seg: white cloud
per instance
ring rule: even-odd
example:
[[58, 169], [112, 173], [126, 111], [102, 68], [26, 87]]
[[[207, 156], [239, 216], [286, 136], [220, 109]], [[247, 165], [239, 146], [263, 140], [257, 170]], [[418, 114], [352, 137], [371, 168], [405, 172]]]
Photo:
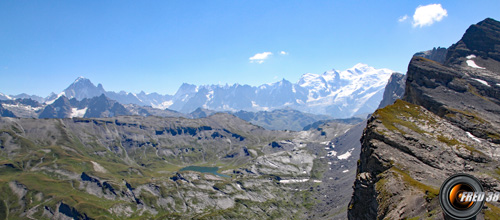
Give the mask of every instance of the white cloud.
[[280, 51], [280, 55], [287, 55], [288, 53], [284, 51]]
[[408, 15], [405, 15], [401, 17], [397, 20], [400, 22], [403, 22], [407, 20], [408, 19]]
[[420, 27], [429, 26], [433, 24], [434, 22], [438, 22], [448, 15], [446, 10], [442, 8], [441, 4], [428, 4], [430, 5], [420, 6], [417, 7], [413, 16], [413, 27]]
[[260, 64], [264, 62], [268, 57], [272, 55], [272, 53], [270, 52], [265, 52], [261, 53], [258, 53], [251, 57], [249, 59], [251, 63], [258, 63]]

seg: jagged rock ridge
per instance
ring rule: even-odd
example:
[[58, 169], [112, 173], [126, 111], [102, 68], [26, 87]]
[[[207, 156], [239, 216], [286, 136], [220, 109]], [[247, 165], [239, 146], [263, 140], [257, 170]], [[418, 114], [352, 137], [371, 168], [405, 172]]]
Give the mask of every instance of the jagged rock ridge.
[[446, 48], [438, 47], [439, 48], [434, 48], [431, 50], [415, 53], [414, 56], [422, 57], [428, 59], [441, 63], [444, 63], [446, 60], [447, 50]]
[[402, 98], [404, 94], [405, 89], [406, 75], [404, 75], [400, 73], [393, 73], [390, 78], [384, 90], [383, 98], [378, 107], [378, 109], [383, 108], [388, 105], [392, 104], [398, 99]]
[[81, 117], [92, 118], [110, 117], [122, 115], [130, 115], [131, 113], [122, 105], [115, 101], [108, 98], [103, 94], [99, 96], [89, 99], [85, 98], [79, 102], [75, 97], [70, 100], [65, 96], [61, 96], [52, 103], [46, 106], [40, 114], [38, 118], [66, 118]]

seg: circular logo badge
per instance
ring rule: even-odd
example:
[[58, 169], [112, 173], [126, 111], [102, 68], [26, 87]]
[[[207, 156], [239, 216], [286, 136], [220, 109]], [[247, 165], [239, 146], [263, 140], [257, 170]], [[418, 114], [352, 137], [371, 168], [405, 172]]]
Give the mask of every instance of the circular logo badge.
[[484, 204], [484, 199], [478, 200], [473, 195], [483, 192], [483, 188], [479, 181], [472, 175], [460, 173], [453, 175], [443, 182], [439, 192], [439, 199], [441, 207], [447, 216], [458, 220], [474, 218], [482, 209]]

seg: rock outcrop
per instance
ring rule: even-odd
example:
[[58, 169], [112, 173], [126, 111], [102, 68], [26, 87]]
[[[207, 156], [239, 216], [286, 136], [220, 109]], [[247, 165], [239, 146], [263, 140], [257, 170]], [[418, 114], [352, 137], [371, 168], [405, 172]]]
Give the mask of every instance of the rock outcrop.
[[446, 48], [438, 47], [439, 48], [434, 48], [431, 50], [415, 53], [414, 56], [422, 57], [428, 59], [441, 63], [444, 63], [446, 60], [447, 50]]
[[[500, 22], [489, 18], [468, 29], [460, 41], [449, 48], [444, 64], [421, 57], [413, 57], [408, 68], [404, 99], [375, 112], [369, 120], [362, 138], [362, 146], [353, 193], [348, 211], [348, 219], [404, 219], [409, 218], [428, 219], [444, 219], [437, 197], [441, 183], [448, 177], [457, 172], [470, 173], [479, 179], [487, 191], [500, 191], [500, 113], [500, 64], [497, 59], [500, 49]], [[483, 210], [479, 218], [491, 218], [499, 215], [497, 203], [490, 203]]]
[[16, 117], [16, 116], [13, 112], [8, 110], [9, 109], [5, 109], [0, 103], [0, 116], [3, 117]]
[[52, 103], [51, 104], [46, 106], [42, 112], [40, 113], [39, 118], [69, 118], [71, 115], [72, 111], [72, 107], [70, 102], [65, 96], [61, 96]]
[[406, 75], [399, 73], [396, 72], [391, 75], [384, 91], [383, 98], [378, 107], [378, 109], [383, 108], [388, 105], [392, 104], [398, 99], [402, 98], [404, 94], [405, 89]]

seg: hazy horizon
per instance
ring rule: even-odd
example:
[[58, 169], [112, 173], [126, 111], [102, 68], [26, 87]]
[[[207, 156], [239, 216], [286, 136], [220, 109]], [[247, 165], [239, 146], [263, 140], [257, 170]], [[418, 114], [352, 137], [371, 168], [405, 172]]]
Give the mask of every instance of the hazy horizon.
[[[97, 87], [100, 83], [104, 89], [108, 92], [113, 92], [117, 93], [124, 92], [131, 93], [129, 92], [135, 93], [139, 93], [143, 92], [147, 94], [156, 93], [163, 95], [174, 95], [180, 87], [184, 84], [188, 84], [198, 86], [227, 86], [242, 85], [246, 85], [254, 87], [257, 87], [268, 84], [267, 85], [271, 84], [278, 83], [283, 80], [285, 80], [295, 84], [299, 82], [302, 76], [294, 80], [283, 78], [280, 79], [276, 78], [273, 79], [274, 81], [257, 85], [251, 85], [247, 83], [241, 83], [237, 82], [233, 83], [226, 83], [218, 82], [220, 83], [198, 84], [194, 84], [185, 82], [181, 83], [177, 89], [172, 93], [160, 93], [156, 91], [147, 92], [143, 90], [137, 91], [129, 91], [125, 88], [118, 90], [109, 90], [103, 83], [94, 81], [94, 80], [85, 76], [79, 76], [73, 80], [66, 83], [64, 88], [59, 91], [53, 91], [46, 95], [31, 94], [24, 92], [16, 94], [7, 94], [0, 91], [1, 94], [12, 96], [23, 94], [41, 96], [39, 97], [45, 98], [53, 94], [58, 94], [61, 92], [73, 83], [77, 81], [81, 78], [90, 80], [93, 85]], [[355, 66], [360, 64], [367, 65], [367, 64], [358, 63], [354, 66], [350, 68], [343, 70], [339, 70], [333, 69], [325, 71], [321, 73], [311, 73], [314, 74], [321, 75], [329, 71], [333, 70], [343, 72], [355, 68]], [[377, 69], [387, 69], [385, 68], [374, 68]], [[305, 73], [303, 74], [309, 74]], [[393, 71], [396, 72], [398, 71]]]

